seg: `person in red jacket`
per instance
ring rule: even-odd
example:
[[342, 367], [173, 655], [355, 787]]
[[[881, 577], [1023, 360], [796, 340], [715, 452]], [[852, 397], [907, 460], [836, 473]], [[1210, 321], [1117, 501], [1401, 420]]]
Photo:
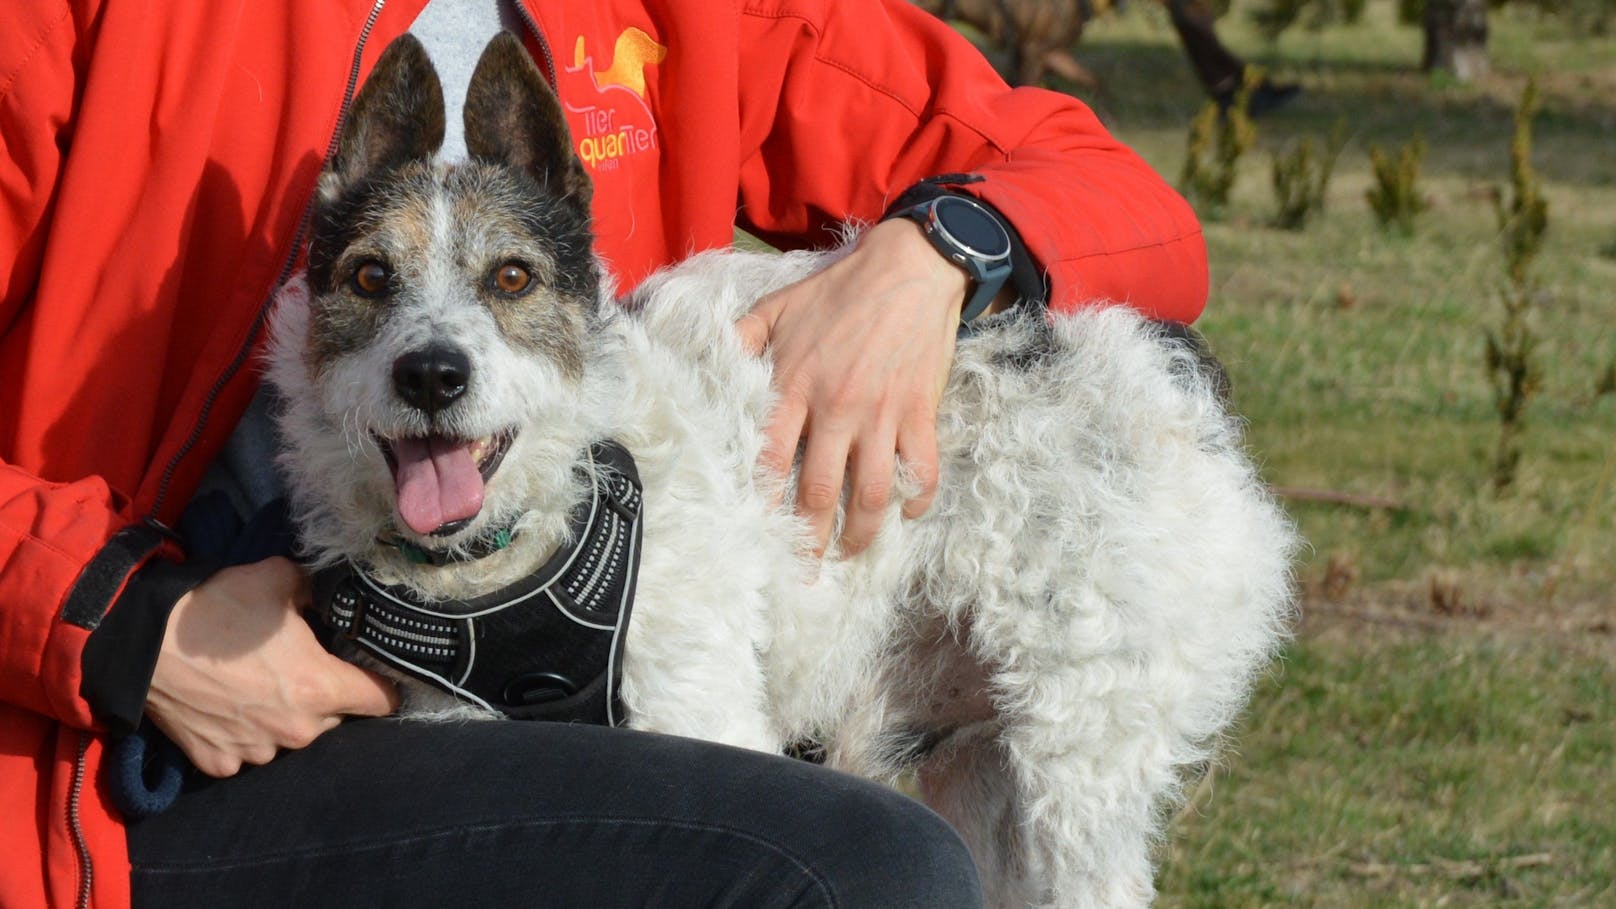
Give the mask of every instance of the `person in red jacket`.
[[[446, 0], [135, 3], [130, 0], [55, 0], [7, 6], [0, 19], [0, 685], [0, 906], [18, 906], [418, 904], [765, 902], [761, 897], [855, 904], [970, 904], [974, 881], [960, 846], [937, 819], [876, 788], [794, 762], [595, 727], [516, 723], [429, 727], [342, 718], [390, 714], [397, 696], [385, 681], [326, 655], [299, 616], [309, 584], [295, 564], [278, 557], [229, 568], [191, 558], [176, 526], [243, 423], [259, 383], [254, 365], [273, 291], [300, 266], [312, 189], [351, 97], [386, 44]], [[1207, 294], [1206, 256], [1197, 223], [1183, 201], [1072, 98], [1005, 85], [963, 40], [901, 0], [515, 0], [504, 9], [565, 101], [576, 147], [591, 176], [598, 250], [623, 289], [690, 252], [730, 244], [735, 225], [783, 248], [833, 243], [840, 228], [947, 194], [977, 201], [1011, 231], [1016, 269], [1006, 297], [1057, 307], [1118, 300], [1165, 321], [1193, 321]], [[825, 542], [837, 492], [853, 491], [845, 541], [854, 549], [871, 535], [898, 455], [934, 475], [933, 413], [971, 281], [931, 247], [913, 221], [894, 217], [868, 230], [843, 264], [761, 302], [738, 330], [775, 359], [783, 399], [770, 433], [779, 454], [805, 445], [802, 508]], [[200, 769], [168, 812], [128, 825], [108, 782], [109, 742], [148, 715]]]

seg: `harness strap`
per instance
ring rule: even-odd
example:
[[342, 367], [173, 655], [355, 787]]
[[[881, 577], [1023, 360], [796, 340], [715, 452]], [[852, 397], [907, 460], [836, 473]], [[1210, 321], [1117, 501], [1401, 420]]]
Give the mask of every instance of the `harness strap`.
[[381, 584], [349, 560], [314, 573], [315, 604], [328, 627], [396, 668], [467, 701], [514, 718], [620, 725], [626, 717], [620, 700], [621, 658], [636, 585], [642, 530], [643, 491], [632, 456], [615, 442], [601, 441], [590, 447], [589, 458], [597, 467], [590, 497], [576, 506], [569, 517], [572, 545], [558, 550], [536, 573], [503, 589], [470, 600], [424, 601], [406, 587]]

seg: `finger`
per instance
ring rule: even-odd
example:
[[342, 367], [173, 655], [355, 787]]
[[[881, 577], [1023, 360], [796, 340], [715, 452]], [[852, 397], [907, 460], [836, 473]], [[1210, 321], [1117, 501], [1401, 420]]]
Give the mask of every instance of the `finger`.
[[918, 518], [930, 508], [937, 489], [939, 474], [935, 413], [925, 408], [911, 414], [900, 427], [897, 439], [897, 452], [904, 462], [905, 468], [918, 485], [918, 492], [904, 503], [902, 513], [906, 519]]
[[760, 465], [767, 471], [778, 477], [788, 476], [806, 421], [807, 408], [801, 397], [781, 397], [770, 417], [770, 421], [765, 433], [765, 445], [760, 457]]
[[293, 574], [291, 590], [289, 594], [289, 598], [299, 611], [311, 608], [314, 604], [312, 585], [312, 579], [309, 573], [295, 563], [288, 561]]
[[213, 745], [193, 734], [184, 726], [173, 723], [163, 714], [153, 710], [148, 713], [155, 726], [183, 752], [192, 765], [208, 776], [216, 778], [225, 778], [237, 774], [241, 765], [240, 759], [226, 750]]
[[386, 717], [397, 711], [400, 704], [400, 697], [397, 686], [391, 681], [376, 673], [332, 657], [333, 680], [336, 684], [334, 700], [326, 713], [334, 715]]
[[769, 324], [763, 317], [756, 313], [749, 312], [734, 323], [734, 328], [743, 349], [752, 356], [760, 356], [766, 347], [769, 334]]
[[279, 748], [271, 743], [264, 742], [241, 746], [240, 763], [258, 766], [268, 765], [279, 753]]
[[276, 744], [285, 749], [298, 750], [308, 747], [315, 739], [341, 724], [343, 715], [331, 715], [327, 716], [309, 716], [301, 717], [282, 726], [273, 737]]
[[821, 430], [809, 433], [799, 474], [797, 504], [799, 514], [809, 522], [815, 557], [822, 556], [828, 544], [833, 526], [836, 508], [840, 501], [851, 441], [848, 435]]
[[894, 440], [890, 435], [867, 440], [861, 439], [856, 446], [850, 476], [848, 506], [841, 535], [841, 554], [845, 557], [855, 555], [869, 546], [883, 523], [891, 496], [895, 459]]
[[773, 331], [773, 327], [781, 308], [780, 297], [774, 293], [759, 300], [750, 311], [734, 323], [734, 327], [744, 349], [754, 356], [761, 356], [766, 348]]
[[223, 779], [236, 775], [240, 771], [243, 762], [240, 758], [223, 752], [211, 751], [194, 753], [186, 751], [186, 756], [197, 769], [209, 777]]
[[312, 605], [312, 583], [309, 575], [295, 562], [284, 557], [273, 556], [251, 566], [263, 575], [261, 582], [272, 595], [293, 611], [300, 611]]

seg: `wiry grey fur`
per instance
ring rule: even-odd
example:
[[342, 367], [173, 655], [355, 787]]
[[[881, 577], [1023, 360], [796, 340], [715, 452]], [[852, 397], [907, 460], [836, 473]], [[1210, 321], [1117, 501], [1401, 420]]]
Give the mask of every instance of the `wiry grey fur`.
[[[755, 470], [773, 397], [770, 362], [744, 352], [730, 325], [761, 295], [807, 276], [837, 254], [706, 253], [649, 278], [623, 303], [603, 288], [589, 301], [541, 287], [525, 305], [575, 311], [544, 344], [506, 334], [508, 324], [550, 325], [549, 319], [499, 320], [454, 274], [479, 257], [448, 253], [465, 227], [443, 219], [424, 235], [391, 311], [358, 349], [321, 355], [310, 312], [341, 304], [341, 289], [296, 279], [282, 293], [270, 375], [288, 405], [282, 421], [295, 513], [315, 558], [352, 558], [430, 598], [468, 598], [531, 572], [564, 540], [566, 512], [585, 492], [576, 470], [591, 441], [612, 437], [634, 454], [646, 491], [640, 591], [627, 641], [623, 694], [632, 726], [777, 752], [795, 741], [822, 746], [830, 765], [884, 780], [912, 772], [924, 799], [959, 828], [977, 860], [993, 906], [1144, 906], [1153, 896], [1151, 851], [1186, 770], [1207, 761], [1281, 639], [1291, 597], [1288, 563], [1296, 537], [1240, 450], [1239, 432], [1190, 354], [1125, 307], [1089, 308], [1048, 319], [1040, 311], [998, 316], [959, 343], [938, 423], [940, 487], [927, 515], [905, 522], [895, 501], [876, 541], [857, 557], [813, 562], [788, 489]], [[374, 539], [394, 525], [391, 479], [370, 434], [395, 432], [415, 419], [392, 397], [387, 364], [426, 337], [452, 340], [474, 352], [476, 373], [462, 412], [439, 416], [470, 436], [514, 426], [520, 432], [472, 524], [439, 545], [464, 545], [512, 519], [522, 530], [514, 547], [475, 562], [438, 568], [410, 564]], [[455, 209], [455, 168], [422, 164], [430, 173], [425, 212]], [[407, 709], [428, 714], [451, 707], [443, 695], [414, 685]], [[522, 242], [566, 244], [578, 238], [535, 236]], [[565, 148], [564, 126], [538, 125]]]

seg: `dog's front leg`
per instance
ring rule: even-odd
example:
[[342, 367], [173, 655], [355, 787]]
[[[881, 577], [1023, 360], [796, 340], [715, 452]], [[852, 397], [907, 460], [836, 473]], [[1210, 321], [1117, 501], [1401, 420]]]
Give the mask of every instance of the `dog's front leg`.
[[[692, 630], [682, 621], [678, 627], [661, 627], [670, 610], [644, 610], [648, 620], [631, 625], [623, 677], [623, 696], [630, 728], [697, 738], [777, 754], [784, 746], [781, 732], [767, 710], [766, 688], [760, 661], [750, 640], [717, 623], [702, 630]], [[688, 618], [692, 607], [681, 605], [682, 616]]]

